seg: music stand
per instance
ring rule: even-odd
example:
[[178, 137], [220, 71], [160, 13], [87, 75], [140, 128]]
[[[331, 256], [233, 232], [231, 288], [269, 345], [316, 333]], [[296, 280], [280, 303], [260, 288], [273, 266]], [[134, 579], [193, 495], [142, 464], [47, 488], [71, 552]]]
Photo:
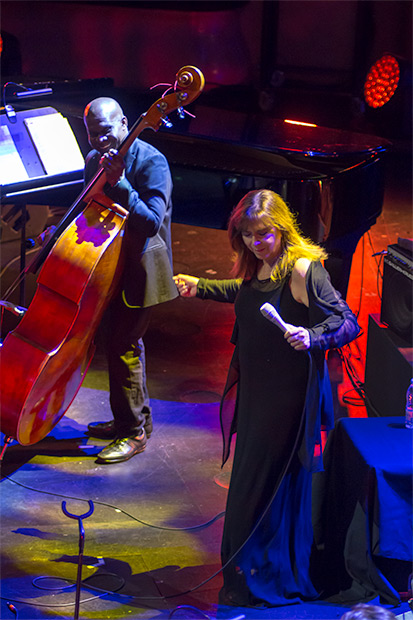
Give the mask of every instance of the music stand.
[[[1, 204], [10, 203], [17, 205], [21, 210], [21, 217], [19, 223], [21, 234], [20, 245], [20, 271], [23, 272], [25, 268], [27, 205], [28, 198], [39, 193], [58, 188], [64, 185], [78, 184], [83, 175], [84, 160], [75, 136], [66, 118], [51, 106], [1, 115], [0, 120], [0, 170]], [[20, 305], [25, 306], [25, 283], [23, 278], [20, 284]]]

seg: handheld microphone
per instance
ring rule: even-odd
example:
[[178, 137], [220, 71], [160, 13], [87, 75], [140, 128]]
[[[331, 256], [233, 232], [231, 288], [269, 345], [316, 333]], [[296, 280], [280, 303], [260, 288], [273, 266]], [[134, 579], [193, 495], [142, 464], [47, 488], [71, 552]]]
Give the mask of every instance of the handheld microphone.
[[288, 329], [287, 324], [283, 320], [273, 305], [267, 302], [260, 307], [260, 311], [265, 318], [266, 318], [281, 329], [284, 334]]

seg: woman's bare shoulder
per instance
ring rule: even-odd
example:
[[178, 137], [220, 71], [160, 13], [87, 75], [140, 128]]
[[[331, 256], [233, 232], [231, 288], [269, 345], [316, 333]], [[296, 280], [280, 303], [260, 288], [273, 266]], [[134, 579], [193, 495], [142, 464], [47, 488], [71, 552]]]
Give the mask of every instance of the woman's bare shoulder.
[[294, 265], [291, 275], [291, 279], [290, 283], [292, 295], [297, 302], [302, 303], [308, 307], [309, 305], [309, 301], [307, 292], [306, 287], [306, 275], [311, 264], [311, 260], [304, 258], [299, 258]]
[[298, 259], [297, 260], [294, 265], [293, 270], [293, 276], [298, 276], [304, 278], [306, 278], [305, 277], [310, 266], [312, 261], [309, 259], [303, 257]]

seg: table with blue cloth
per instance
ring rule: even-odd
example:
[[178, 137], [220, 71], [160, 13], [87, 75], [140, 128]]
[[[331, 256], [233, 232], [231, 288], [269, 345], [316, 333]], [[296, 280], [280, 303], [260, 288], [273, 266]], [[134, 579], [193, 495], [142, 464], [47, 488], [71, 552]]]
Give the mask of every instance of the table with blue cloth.
[[350, 418], [340, 419], [330, 434], [324, 453], [324, 470], [321, 484], [315, 484], [316, 493], [321, 494], [323, 499], [318, 498], [319, 516], [322, 530], [324, 588], [331, 593], [339, 593], [343, 601], [370, 600], [378, 596], [383, 602], [397, 605], [400, 601], [399, 593], [408, 589], [409, 575], [412, 571], [413, 551], [412, 491], [413, 471], [413, 430], [405, 428], [403, 417], [383, 417], [379, 418]]

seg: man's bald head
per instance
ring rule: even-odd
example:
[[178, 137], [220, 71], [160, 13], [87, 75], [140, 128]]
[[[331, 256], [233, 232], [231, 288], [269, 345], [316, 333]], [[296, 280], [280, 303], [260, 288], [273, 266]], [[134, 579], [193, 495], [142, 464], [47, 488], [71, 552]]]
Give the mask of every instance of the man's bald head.
[[99, 97], [90, 102], [86, 107], [84, 113], [84, 118], [85, 122], [92, 117], [97, 118], [101, 118], [107, 120], [115, 120], [124, 117], [124, 114], [122, 108], [116, 100], [108, 97]]
[[84, 113], [84, 121], [88, 135], [88, 139], [91, 146], [102, 154], [106, 152], [110, 149], [117, 149], [128, 133], [128, 123], [121, 107], [117, 101], [108, 97], [100, 97], [90, 102], [86, 107]]

